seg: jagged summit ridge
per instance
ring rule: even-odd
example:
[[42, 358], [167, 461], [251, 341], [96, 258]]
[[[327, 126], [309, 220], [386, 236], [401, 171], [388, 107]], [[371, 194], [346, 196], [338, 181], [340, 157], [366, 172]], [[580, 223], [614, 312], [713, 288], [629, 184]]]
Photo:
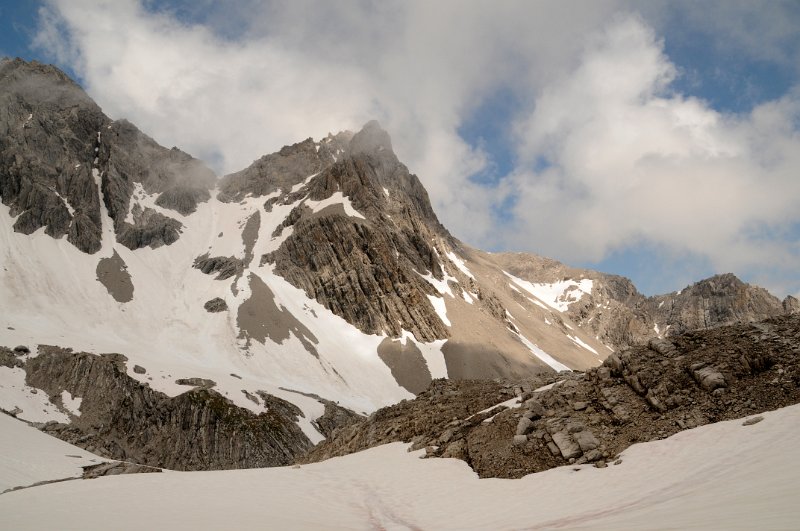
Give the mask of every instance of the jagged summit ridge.
[[604, 343], [619, 349], [657, 337], [667, 337], [691, 330], [705, 329], [745, 322], [754, 322], [780, 315], [796, 313], [798, 309], [796, 298], [789, 296], [781, 301], [763, 288], [745, 283], [731, 273], [719, 274], [699, 281], [676, 292], [648, 297], [640, 293], [629, 279], [615, 275], [571, 267], [551, 259], [525, 253], [498, 253], [493, 256], [498, 265], [517, 276], [534, 282], [549, 283], [574, 279], [592, 279], [593, 286], [590, 294], [569, 305], [567, 314], [586, 331], [601, 339]]

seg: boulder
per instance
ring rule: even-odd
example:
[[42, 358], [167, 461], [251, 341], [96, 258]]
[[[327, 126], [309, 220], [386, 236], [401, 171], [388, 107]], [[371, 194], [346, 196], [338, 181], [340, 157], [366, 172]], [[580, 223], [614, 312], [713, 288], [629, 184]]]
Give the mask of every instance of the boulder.
[[538, 400], [534, 399], [530, 399], [525, 402], [525, 407], [527, 411], [533, 414], [532, 419], [544, 417], [546, 413], [546, 411], [544, 407]]
[[727, 387], [727, 384], [723, 374], [711, 366], [706, 366], [693, 371], [693, 375], [695, 379], [700, 385], [702, 388], [708, 392], [712, 392], [717, 389]]
[[558, 448], [563, 458], [568, 459], [577, 458], [581, 456], [582, 452], [578, 443], [567, 433], [562, 431], [552, 435], [553, 441]]
[[513, 444], [516, 446], [524, 445], [528, 441], [527, 436], [523, 435], [515, 435], [513, 439]]
[[207, 389], [213, 388], [216, 384], [213, 380], [195, 377], [191, 378], [184, 378], [175, 380], [175, 383], [179, 385], [193, 386], [202, 388]]
[[466, 444], [463, 439], [459, 439], [449, 444], [445, 449], [441, 456], [445, 458], [454, 458], [459, 459], [466, 460], [468, 454]]
[[611, 354], [603, 361], [603, 366], [611, 369], [613, 375], [618, 376], [622, 374], [623, 370], [623, 364], [620, 358], [615, 354]]
[[523, 417], [519, 420], [516, 431], [516, 435], [521, 435], [523, 436], [528, 434], [531, 430], [533, 426], [533, 422], [527, 418]]
[[760, 416], [756, 416], [750, 418], [746, 420], [741, 424], [744, 426], [748, 426], [753, 425], [762, 421], [764, 417]]
[[582, 452], [585, 453], [598, 448], [600, 444], [596, 437], [595, 437], [591, 431], [586, 430], [572, 434], [574, 435], [572, 436], [579, 446]]
[[674, 344], [670, 341], [666, 339], [658, 338], [653, 338], [648, 341], [648, 347], [652, 350], [666, 356], [672, 355], [676, 352], [676, 348]]

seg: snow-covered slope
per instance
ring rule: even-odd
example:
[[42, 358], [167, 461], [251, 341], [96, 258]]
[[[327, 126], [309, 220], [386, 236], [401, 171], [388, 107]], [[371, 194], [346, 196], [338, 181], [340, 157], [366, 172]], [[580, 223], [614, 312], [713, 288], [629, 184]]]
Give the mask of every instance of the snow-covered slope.
[[542, 528], [607, 529], [791, 529], [800, 521], [800, 507], [796, 502], [800, 493], [800, 462], [796, 458], [795, 442], [800, 435], [800, 405], [763, 414], [764, 421], [745, 427], [739, 419], [682, 432], [665, 440], [634, 445], [623, 453], [620, 464], [601, 469], [585, 466], [567, 466], [513, 480], [478, 479], [465, 463], [454, 459], [419, 459], [420, 452], [409, 453], [399, 442], [309, 466], [237, 471], [172, 473], [122, 476], [58, 483], [0, 495], [0, 510], [4, 525], [14, 529], [104, 529], [111, 525], [116, 529], [265, 529], [537, 529]]
[[45, 434], [21, 421], [0, 413], [0, 488], [0, 493], [16, 487], [28, 487], [40, 482], [61, 480], [69, 478], [81, 478], [83, 471], [82, 467], [105, 462], [106, 460], [77, 447]]
[[[264, 201], [252, 201], [241, 204], [209, 203], [201, 205], [198, 212], [182, 221], [186, 227], [180, 240], [170, 246], [133, 251], [109, 241], [99, 256], [82, 253], [65, 240], [55, 240], [40, 232], [27, 236], [14, 232], [7, 207], [0, 205], [0, 242], [3, 273], [0, 283], [0, 300], [14, 312], [3, 312], [0, 344], [53, 344], [91, 352], [120, 352], [129, 358], [130, 375], [171, 396], [187, 389], [174, 383], [177, 378], [198, 377], [214, 380], [218, 390], [242, 407], [257, 408], [240, 390], [262, 390], [309, 408], [310, 419], [321, 415], [321, 406], [314, 400], [278, 388], [317, 393], [357, 411], [367, 411], [412, 396], [395, 382], [388, 368], [375, 354], [383, 337], [365, 335], [306, 296], [264, 266], [248, 269], [234, 283], [217, 281], [192, 267], [194, 258], [221, 243], [233, 255], [244, 256], [240, 226], [262, 205]], [[319, 358], [314, 357], [295, 335], [245, 343], [240, 334], [236, 309], [252, 295], [250, 274], [256, 275], [274, 295], [274, 307], [288, 311], [313, 334]], [[97, 260], [111, 256], [114, 251], [122, 258], [134, 283], [133, 301], [125, 303], [116, 302], [96, 277]], [[258, 257], [276, 243], [268, 236], [292, 207], [275, 207], [271, 217], [262, 213], [261, 231], [254, 247]], [[224, 298], [234, 311], [210, 314], [204, 310], [204, 302], [216, 297]], [[132, 372], [136, 363], [147, 370], [146, 375]], [[12, 410], [14, 404], [0, 404]]]

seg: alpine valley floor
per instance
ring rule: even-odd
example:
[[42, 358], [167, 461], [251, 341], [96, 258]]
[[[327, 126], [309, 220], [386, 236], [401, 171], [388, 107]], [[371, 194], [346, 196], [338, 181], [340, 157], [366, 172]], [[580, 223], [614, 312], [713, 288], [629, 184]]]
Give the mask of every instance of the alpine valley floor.
[[[622, 454], [620, 464], [601, 469], [590, 466], [565, 466], [515, 480], [479, 479], [464, 462], [453, 459], [419, 459], [424, 452], [407, 452], [407, 445], [395, 443], [308, 466], [207, 472], [172, 472], [128, 475], [58, 482], [0, 494], [1, 527], [5, 529], [428, 529], [532, 529], [549, 528], [618, 529], [790, 529], [800, 523], [800, 483], [800, 462], [796, 457], [796, 442], [800, 434], [800, 404], [762, 414], [760, 422], [743, 424], [744, 419], [717, 423], [685, 431], [663, 440], [633, 445]], [[26, 435], [0, 439], [0, 470], [4, 476], [43, 464], [27, 447], [41, 443], [40, 438], [63, 444], [19, 423]], [[51, 479], [66, 472], [54, 454], [60, 452], [84, 456], [85, 451], [50, 448]], [[43, 479], [42, 470], [31, 476]]]

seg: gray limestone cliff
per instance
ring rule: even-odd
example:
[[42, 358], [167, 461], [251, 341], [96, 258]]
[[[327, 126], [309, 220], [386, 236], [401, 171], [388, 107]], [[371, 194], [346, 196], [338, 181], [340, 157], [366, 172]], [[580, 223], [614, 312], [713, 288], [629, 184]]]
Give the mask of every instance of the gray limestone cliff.
[[[64, 390], [81, 399], [79, 415], [72, 415], [70, 424], [48, 423], [40, 427], [43, 431], [105, 457], [176, 470], [203, 470], [260, 467], [285, 465], [309, 449], [311, 443], [295, 422], [302, 413], [295, 406], [265, 393], [262, 399], [270, 406], [266, 413], [257, 414], [237, 406], [211, 388], [214, 382], [198, 381], [196, 388], [174, 397], [169, 397], [126, 375], [125, 356], [117, 354], [92, 355], [54, 347], [40, 346], [38, 356], [29, 359], [23, 364], [27, 385], [44, 391], [54, 403], [59, 404]], [[196, 384], [191, 378], [186, 384]]]
[[134, 196], [136, 185], [141, 185], [142, 193], [153, 196], [156, 205], [183, 215], [193, 212], [199, 203], [209, 199], [215, 176], [206, 166], [176, 148], [165, 149], [125, 120], [114, 121], [107, 117], [80, 87], [55, 67], [33, 62], [6, 59], [0, 62], [0, 200], [11, 209], [15, 231], [30, 234], [44, 226], [45, 233], [55, 238], [67, 237], [68, 241], [84, 252], [93, 253], [100, 249], [104, 214], [100, 204], [105, 207], [119, 242], [132, 249], [148, 246], [168, 245], [177, 240], [182, 224], [176, 219], [139, 203], [142, 198]]

